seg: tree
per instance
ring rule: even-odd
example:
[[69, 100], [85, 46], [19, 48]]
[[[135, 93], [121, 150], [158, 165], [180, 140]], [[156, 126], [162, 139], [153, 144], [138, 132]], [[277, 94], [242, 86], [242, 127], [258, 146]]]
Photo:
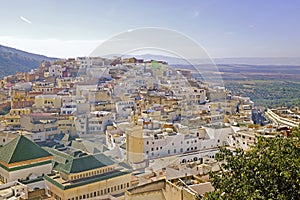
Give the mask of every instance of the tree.
[[210, 176], [215, 191], [206, 194], [204, 199], [236, 199], [240, 200], [247, 199], [300, 199], [300, 128], [295, 128], [292, 132], [292, 137], [287, 138], [282, 136], [277, 136], [272, 138], [268, 137], [258, 137], [256, 145], [252, 147], [249, 151], [245, 152], [241, 149], [237, 149], [235, 153], [224, 147], [221, 148], [219, 153], [216, 156], [217, 161], [221, 162], [221, 171], [217, 173], [211, 173]]

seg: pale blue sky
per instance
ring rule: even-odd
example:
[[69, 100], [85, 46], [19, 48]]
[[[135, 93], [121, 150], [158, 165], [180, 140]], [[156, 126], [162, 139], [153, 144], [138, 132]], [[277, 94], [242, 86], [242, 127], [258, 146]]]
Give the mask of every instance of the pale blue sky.
[[4, 1], [0, 0], [1, 6], [0, 19], [0, 44], [6, 45], [37, 53], [45, 54], [49, 56], [78, 56], [87, 55], [100, 43], [114, 35], [127, 30], [142, 27], [161, 27], [175, 30], [185, 34], [192, 38], [205, 48], [212, 57], [295, 57], [300, 56], [300, 1], [294, 0], [213, 0], [161, 1], [157, 0], [149, 1], [134, 0], [122, 1], [78, 0], [44, 0]]

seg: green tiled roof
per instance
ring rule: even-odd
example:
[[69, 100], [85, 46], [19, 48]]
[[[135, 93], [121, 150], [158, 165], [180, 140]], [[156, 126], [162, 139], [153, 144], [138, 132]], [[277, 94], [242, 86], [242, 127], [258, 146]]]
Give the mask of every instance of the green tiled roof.
[[0, 160], [8, 164], [12, 163], [25, 161], [50, 156], [52, 155], [24, 136], [22, 134], [7, 144], [1, 148], [0, 149]]
[[67, 160], [65, 164], [61, 163], [60, 162], [56, 168], [60, 171], [67, 174], [73, 173], [77, 173], [85, 171], [99, 168], [111, 165], [115, 164], [114, 163], [111, 159], [106, 156], [102, 154], [99, 154], [95, 155], [87, 155], [80, 157], [73, 157]]
[[120, 176], [126, 175], [131, 173], [131, 171], [117, 171], [117, 170], [105, 174], [87, 178], [86, 179], [82, 179], [75, 181], [71, 181], [71, 184], [65, 185], [62, 184], [58, 182], [54, 179], [47, 175], [44, 176], [44, 179], [58, 187], [63, 190], [67, 190], [68, 189], [77, 187], [101, 181], [106, 180]]

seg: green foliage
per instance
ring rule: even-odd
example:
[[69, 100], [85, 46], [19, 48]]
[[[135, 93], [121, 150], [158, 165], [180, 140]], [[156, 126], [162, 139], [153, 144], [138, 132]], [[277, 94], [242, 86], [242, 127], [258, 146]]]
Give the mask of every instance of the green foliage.
[[300, 84], [299, 79], [273, 79], [275, 80], [270, 79], [264, 80], [255, 79], [251, 80], [229, 80], [225, 82], [226, 87], [234, 92], [234, 94], [250, 97], [255, 103], [255, 105], [268, 107], [272, 108], [282, 106], [292, 107], [295, 106], [300, 106], [299, 100], [300, 92], [299, 88]]
[[236, 199], [240, 200], [247, 199], [284, 199], [288, 200], [296, 199], [300, 199], [300, 142], [299, 138], [300, 134], [300, 128], [295, 128], [293, 132], [293, 137], [287, 138], [279, 136], [272, 138], [259, 137], [256, 145], [246, 152], [240, 149], [234, 152], [222, 147], [216, 157], [217, 160], [222, 163], [220, 173], [210, 173], [212, 183], [215, 189], [214, 192], [207, 193], [204, 199], [208, 199], [212, 200], [217, 199]]

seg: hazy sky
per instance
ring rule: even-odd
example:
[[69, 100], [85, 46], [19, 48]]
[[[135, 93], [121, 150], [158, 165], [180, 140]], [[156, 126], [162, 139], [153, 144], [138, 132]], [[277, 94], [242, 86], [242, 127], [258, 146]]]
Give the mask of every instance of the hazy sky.
[[42, 0], [4, 1], [0, 0], [1, 6], [0, 19], [0, 44], [17, 48], [36, 53], [59, 57], [87, 55], [103, 41], [121, 32], [140, 27], [161, 27], [176, 30], [192, 38], [205, 48], [211, 57], [291, 57], [300, 56], [300, 1], [296, 0], [200, 0], [165, 1], [161, 0], [144, 1], [140, 0], [114, 1], [86, 0]]

